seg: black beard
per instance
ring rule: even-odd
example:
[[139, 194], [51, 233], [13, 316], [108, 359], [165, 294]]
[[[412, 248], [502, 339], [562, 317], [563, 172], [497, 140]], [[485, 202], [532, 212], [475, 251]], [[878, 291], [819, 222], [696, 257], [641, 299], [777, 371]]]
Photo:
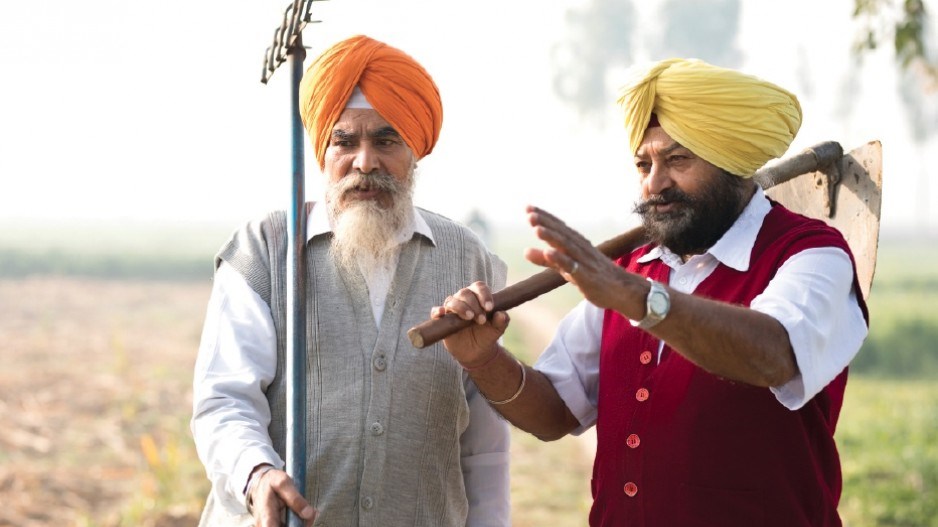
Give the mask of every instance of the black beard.
[[[721, 171], [719, 177], [712, 180], [697, 195], [690, 195], [674, 187], [669, 188], [665, 191], [635, 205], [634, 211], [641, 216], [646, 234], [651, 242], [667, 248], [672, 252], [681, 256], [703, 253], [715, 244], [732, 225], [743, 209], [744, 187], [746, 180]], [[673, 210], [661, 213], [655, 212], [652, 206], [669, 203], [677, 205]]]

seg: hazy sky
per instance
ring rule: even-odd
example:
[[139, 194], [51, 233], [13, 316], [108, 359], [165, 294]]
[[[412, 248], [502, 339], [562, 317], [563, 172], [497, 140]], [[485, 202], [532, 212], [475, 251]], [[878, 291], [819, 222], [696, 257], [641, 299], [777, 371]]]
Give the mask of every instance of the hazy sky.
[[[84, 218], [126, 220], [220, 220], [236, 224], [289, 202], [290, 158], [287, 69], [279, 70], [267, 86], [259, 82], [263, 55], [289, 1], [102, 0], [34, 2], [8, 0], [0, 3], [0, 60], [3, 96], [0, 100], [0, 218]], [[533, 203], [557, 212], [577, 226], [601, 223], [629, 224], [637, 186], [624, 146], [625, 137], [613, 99], [600, 120], [585, 120], [553, 93], [552, 51], [570, 35], [564, 17], [590, 3], [583, 1], [448, 2], [425, 0], [333, 0], [314, 5], [321, 23], [309, 26], [303, 36], [311, 57], [339, 38], [362, 32], [406, 50], [425, 65], [441, 88], [445, 116], [442, 136], [434, 153], [420, 163], [416, 203], [461, 220], [475, 207], [499, 223], [522, 225], [524, 204]], [[897, 80], [888, 48], [866, 59], [864, 69], [851, 72], [848, 51], [853, 39], [852, 0], [770, 2], [743, 0], [737, 42], [742, 69], [779, 83], [798, 94], [805, 111], [804, 125], [790, 153], [824, 140], [838, 140], [848, 149], [877, 138], [884, 143], [884, 227], [937, 226], [938, 184], [925, 178], [925, 151], [938, 152], [936, 138], [918, 146], [911, 140], [896, 88]], [[644, 1], [633, 7], [636, 23], [630, 34], [633, 61], [652, 59], [647, 48], [660, 24], [659, 2]], [[322, 180], [311, 154], [307, 153], [308, 199], [320, 197]], [[845, 114], [844, 87], [853, 94]]]

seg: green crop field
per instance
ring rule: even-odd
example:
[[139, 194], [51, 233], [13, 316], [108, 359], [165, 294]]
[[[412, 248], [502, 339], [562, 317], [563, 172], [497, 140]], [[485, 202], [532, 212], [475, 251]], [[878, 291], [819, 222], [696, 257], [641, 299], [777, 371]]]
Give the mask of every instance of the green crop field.
[[938, 382], [916, 380], [892, 380], [855, 376], [849, 382], [844, 406], [836, 435], [843, 465], [844, 489], [840, 511], [850, 527], [934, 527], [938, 526], [938, 409]]

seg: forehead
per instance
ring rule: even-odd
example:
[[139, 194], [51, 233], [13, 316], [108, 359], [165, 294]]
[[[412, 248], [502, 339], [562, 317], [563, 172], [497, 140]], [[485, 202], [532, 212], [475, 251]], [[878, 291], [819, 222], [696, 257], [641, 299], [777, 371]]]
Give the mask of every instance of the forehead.
[[333, 131], [339, 130], [349, 132], [365, 132], [378, 129], [392, 127], [375, 109], [347, 108], [341, 114], [333, 127]]
[[648, 154], [655, 151], [659, 151], [663, 149], [670, 149], [683, 147], [678, 143], [660, 126], [655, 126], [647, 129], [637, 150], [634, 155], [641, 155]]

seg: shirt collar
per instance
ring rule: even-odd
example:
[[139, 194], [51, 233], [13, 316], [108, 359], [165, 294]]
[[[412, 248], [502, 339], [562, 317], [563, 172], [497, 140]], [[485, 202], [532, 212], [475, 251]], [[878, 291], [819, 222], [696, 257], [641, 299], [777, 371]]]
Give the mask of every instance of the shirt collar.
[[[307, 221], [307, 242], [317, 236], [332, 232], [332, 226], [328, 216], [326, 203], [322, 202], [314, 202]], [[403, 231], [398, 242], [403, 243], [411, 239], [414, 234], [419, 234], [427, 238], [431, 243], [435, 244], [431, 229], [417, 208], [413, 207], [413, 221], [411, 225]]]
[[[771, 209], [771, 205], [761, 187], [757, 187], [755, 193], [740, 215], [730, 228], [707, 252], [721, 263], [738, 271], [747, 271], [749, 267], [751, 254], [756, 238], [766, 216]], [[638, 263], [647, 263], [656, 259], [660, 259], [668, 265], [680, 263], [680, 256], [676, 255], [666, 248], [656, 246], [648, 253], [639, 259]]]

